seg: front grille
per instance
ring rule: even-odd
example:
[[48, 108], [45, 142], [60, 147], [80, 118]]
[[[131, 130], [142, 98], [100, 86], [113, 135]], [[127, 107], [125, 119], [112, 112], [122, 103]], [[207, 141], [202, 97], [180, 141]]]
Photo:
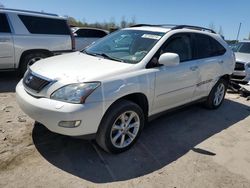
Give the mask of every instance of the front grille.
[[236, 62], [235, 66], [235, 70], [240, 71], [244, 71], [245, 70], [245, 66], [244, 63]]
[[31, 89], [37, 92], [37, 93], [41, 91], [44, 87], [48, 85], [51, 81], [46, 80], [36, 75], [34, 75], [30, 70], [25, 76], [23, 80], [23, 83], [26, 87]]

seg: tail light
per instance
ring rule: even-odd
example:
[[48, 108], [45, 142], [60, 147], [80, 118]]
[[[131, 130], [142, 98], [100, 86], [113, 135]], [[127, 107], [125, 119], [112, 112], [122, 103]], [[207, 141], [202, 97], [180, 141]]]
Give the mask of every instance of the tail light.
[[71, 39], [72, 49], [74, 52], [75, 48], [75, 38], [71, 30]]

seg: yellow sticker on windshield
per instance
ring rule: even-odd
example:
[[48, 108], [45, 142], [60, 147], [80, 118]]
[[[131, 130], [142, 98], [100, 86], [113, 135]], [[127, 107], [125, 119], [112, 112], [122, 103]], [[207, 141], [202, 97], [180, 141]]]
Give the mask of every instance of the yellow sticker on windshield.
[[158, 40], [162, 37], [158, 35], [149, 34], [145, 34], [141, 36], [143, 37], [141, 38], [145, 38]]

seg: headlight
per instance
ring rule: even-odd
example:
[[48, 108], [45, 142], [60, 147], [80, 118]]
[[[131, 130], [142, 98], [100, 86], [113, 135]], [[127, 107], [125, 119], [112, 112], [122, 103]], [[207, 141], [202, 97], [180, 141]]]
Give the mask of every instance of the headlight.
[[63, 87], [57, 90], [51, 95], [51, 99], [67, 102], [72, 103], [81, 104], [79, 103], [84, 103], [86, 99], [96, 88], [100, 86], [100, 82], [94, 82], [90, 83], [85, 83], [71, 84]]

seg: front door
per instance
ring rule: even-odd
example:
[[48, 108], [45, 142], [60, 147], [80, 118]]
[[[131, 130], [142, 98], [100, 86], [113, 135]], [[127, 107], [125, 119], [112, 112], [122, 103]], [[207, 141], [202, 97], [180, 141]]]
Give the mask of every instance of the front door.
[[171, 108], [176, 107], [189, 102], [192, 100], [194, 92], [197, 86], [199, 69], [195, 61], [192, 60], [193, 55], [191, 37], [187, 34], [178, 34], [171, 37], [161, 49], [161, 53], [169, 52], [178, 54], [180, 58], [180, 64], [176, 66], [170, 66], [172, 67], [164, 66], [158, 67], [158, 71], [156, 72], [155, 85], [155, 97], [154, 102], [153, 113], [157, 113]]

